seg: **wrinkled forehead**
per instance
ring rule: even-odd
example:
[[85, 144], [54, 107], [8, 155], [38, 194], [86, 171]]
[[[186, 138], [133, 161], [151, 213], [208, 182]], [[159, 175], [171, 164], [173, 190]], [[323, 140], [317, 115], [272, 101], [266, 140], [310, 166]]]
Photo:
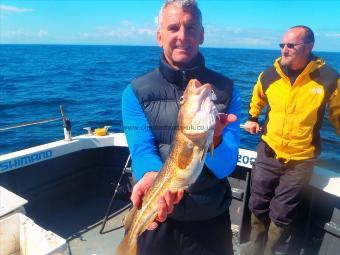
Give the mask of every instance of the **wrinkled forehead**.
[[306, 32], [304, 29], [300, 28], [291, 28], [293, 29], [289, 29], [284, 35], [282, 39], [282, 42], [289, 43], [299, 43], [304, 41], [306, 36]]

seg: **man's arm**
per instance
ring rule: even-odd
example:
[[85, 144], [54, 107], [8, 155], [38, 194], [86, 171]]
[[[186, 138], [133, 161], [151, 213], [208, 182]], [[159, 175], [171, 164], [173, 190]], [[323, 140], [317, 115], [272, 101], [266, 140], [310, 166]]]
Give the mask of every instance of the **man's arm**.
[[263, 108], [266, 104], [265, 94], [264, 94], [261, 82], [261, 77], [263, 73], [262, 72], [259, 76], [258, 80], [254, 87], [252, 96], [249, 108], [249, 115], [248, 120], [245, 124], [245, 130], [252, 134], [258, 133], [261, 129], [261, 128], [258, 122], [258, 118]]
[[263, 73], [262, 72], [259, 76], [258, 80], [254, 87], [250, 104], [249, 109], [249, 115], [248, 120], [258, 122], [258, 118], [261, 113], [262, 109], [266, 104], [265, 94], [264, 94], [261, 81], [261, 77]]
[[329, 119], [335, 129], [337, 134], [340, 135], [340, 79], [338, 79], [337, 82], [337, 87], [335, 91], [332, 94], [329, 99], [328, 105], [329, 107]]
[[[140, 105], [138, 100], [133, 91], [130, 84], [123, 92], [122, 101], [122, 113], [124, 129], [128, 144], [132, 160], [132, 170], [138, 182], [134, 185], [131, 196], [131, 200], [134, 206], [139, 208], [142, 204], [142, 198], [152, 185], [157, 175], [157, 173], [161, 168], [163, 163], [159, 155], [158, 150], [155, 144], [155, 139], [150, 129], [148, 121]], [[167, 191], [163, 196], [159, 197], [158, 204], [157, 221], [162, 222], [167, 218], [167, 215], [173, 211], [173, 205], [177, 204], [182, 198], [184, 193], [183, 189], [176, 192]], [[157, 228], [158, 223], [155, 221], [148, 226], [149, 231]]]
[[155, 171], [159, 171], [163, 164], [155, 144], [155, 139], [150, 129], [150, 126], [141, 106], [130, 84], [123, 92], [122, 101], [122, 111], [123, 127], [127, 140], [132, 160], [132, 166], [133, 172], [137, 180], [140, 180], [146, 172]]
[[231, 101], [226, 113], [236, 115], [237, 119], [235, 122], [231, 122], [223, 129], [222, 134], [222, 139], [218, 146], [214, 149], [213, 156], [208, 152], [205, 163], [214, 174], [217, 177], [221, 179], [227, 176], [234, 171], [237, 162], [238, 152], [240, 137], [239, 119], [241, 114], [241, 101], [240, 94], [237, 88], [235, 86], [234, 88]]

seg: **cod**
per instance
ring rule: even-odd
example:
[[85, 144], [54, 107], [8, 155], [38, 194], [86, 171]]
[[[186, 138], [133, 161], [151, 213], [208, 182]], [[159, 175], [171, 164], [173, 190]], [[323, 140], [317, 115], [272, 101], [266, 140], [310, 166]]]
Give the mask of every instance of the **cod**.
[[169, 190], [173, 192], [182, 189], [187, 189], [191, 184], [195, 182], [202, 170], [208, 148], [213, 149], [213, 137], [216, 117], [218, 113], [213, 101], [216, 97], [210, 84], [202, 84], [196, 79], [189, 80], [189, 82], [180, 100], [180, 107], [177, 122], [177, 129], [173, 139], [168, 157], [157, 175], [153, 184], [144, 196], [142, 200], [142, 205], [140, 209], [133, 207], [124, 219], [125, 235], [118, 247], [116, 253], [120, 255], [135, 255], [137, 252], [137, 239], [156, 218], [157, 214], [158, 202], [159, 197]]

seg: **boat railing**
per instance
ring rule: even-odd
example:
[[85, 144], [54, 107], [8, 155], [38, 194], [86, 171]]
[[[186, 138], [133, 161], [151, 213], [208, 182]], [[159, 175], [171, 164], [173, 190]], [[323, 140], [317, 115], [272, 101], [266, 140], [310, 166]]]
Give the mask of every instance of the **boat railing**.
[[[330, 143], [331, 144], [340, 145], [340, 141], [334, 140], [329, 139], [324, 137], [321, 137], [321, 140], [324, 142]], [[246, 131], [246, 129], [245, 124], [240, 124], [240, 129], [242, 129]], [[262, 134], [262, 130], [260, 128], [259, 134]]]
[[71, 129], [71, 124], [70, 120], [65, 114], [63, 105], [60, 105], [60, 107], [61, 117], [55, 118], [50, 118], [34, 121], [30, 122], [26, 122], [20, 123], [10, 126], [0, 128], [0, 132], [3, 132], [18, 128], [24, 127], [38, 125], [63, 120], [64, 134], [65, 141], [70, 141], [72, 140]]
[[[44, 119], [30, 122], [26, 122], [20, 123], [10, 126], [4, 127], [0, 127], [0, 132], [3, 132], [18, 128], [30, 126], [43, 124], [62, 120], [63, 121], [64, 133], [64, 137], [65, 141], [70, 141], [72, 140], [71, 129], [71, 124], [70, 120], [65, 114], [63, 105], [60, 105], [60, 107], [61, 117]], [[340, 145], [340, 141], [334, 140], [329, 139], [324, 137], [320, 137], [323, 142], [331, 143], [330, 144]], [[86, 130], [89, 134], [93, 134], [92, 129], [89, 127], [85, 127], [84, 130]], [[241, 124], [238, 126], [246, 132], [245, 124]], [[103, 128], [107, 131], [104, 133], [107, 133], [109, 127], [112, 127], [110, 126], [106, 126]], [[258, 134], [262, 135], [262, 131], [261, 128]]]

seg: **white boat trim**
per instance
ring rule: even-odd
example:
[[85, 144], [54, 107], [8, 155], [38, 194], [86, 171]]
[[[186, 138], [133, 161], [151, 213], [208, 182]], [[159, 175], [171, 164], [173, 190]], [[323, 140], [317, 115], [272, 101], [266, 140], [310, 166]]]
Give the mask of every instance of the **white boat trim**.
[[27, 200], [8, 190], [1, 186], [0, 187], [0, 218], [1, 218], [5, 215], [9, 214], [11, 212], [18, 210], [20, 211], [21, 210], [19, 209], [29, 202]]
[[[83, 135], [75, 137], [72, 141], [66, 141], [62, 140], [37, 146], [22, 150], [11, 153], [5, 154], [0, 156], [0, 173], [6, 172], [47, 160], [65, 155], [71, 153], [82, 150], [94, 148], [113, 146], [127, 146], [124, 134], [123, 133], [119, 134], [111, 134], [104, 136], [87, 135]], [[124, 139], [121, 138], [124, 136]]]
[[[74, 137], [72, 141], [66, 141], [62, 140], [38, 146], [33, 147], [15, 152], [6, 154], [0, 156], [0, 174], [12, 170], [61, 156], [78, 151], [88, 149], [114, 146], [127, 147], [127, 141], [124, 133], [111, 133], [105, 136], [87, 135], [82, 135]], [[340, 174], [321, 167], [316, 166], [310, 183], [312, 186], [331, 194], [340, 197]], [[245, 149], [239, 149], [239, 153], [237, 165], [248, 168], [252, 167], [251, 163], [256, 160], [257, 152]]]
[[313, 174], [311, 178], [310, 185], [315, 187], [326, 192], [335, 196], [340, 197], [340, 174], [336, 172], [328, 170], [328, 169], [322, 167], [316, 166], [314, 168]]

